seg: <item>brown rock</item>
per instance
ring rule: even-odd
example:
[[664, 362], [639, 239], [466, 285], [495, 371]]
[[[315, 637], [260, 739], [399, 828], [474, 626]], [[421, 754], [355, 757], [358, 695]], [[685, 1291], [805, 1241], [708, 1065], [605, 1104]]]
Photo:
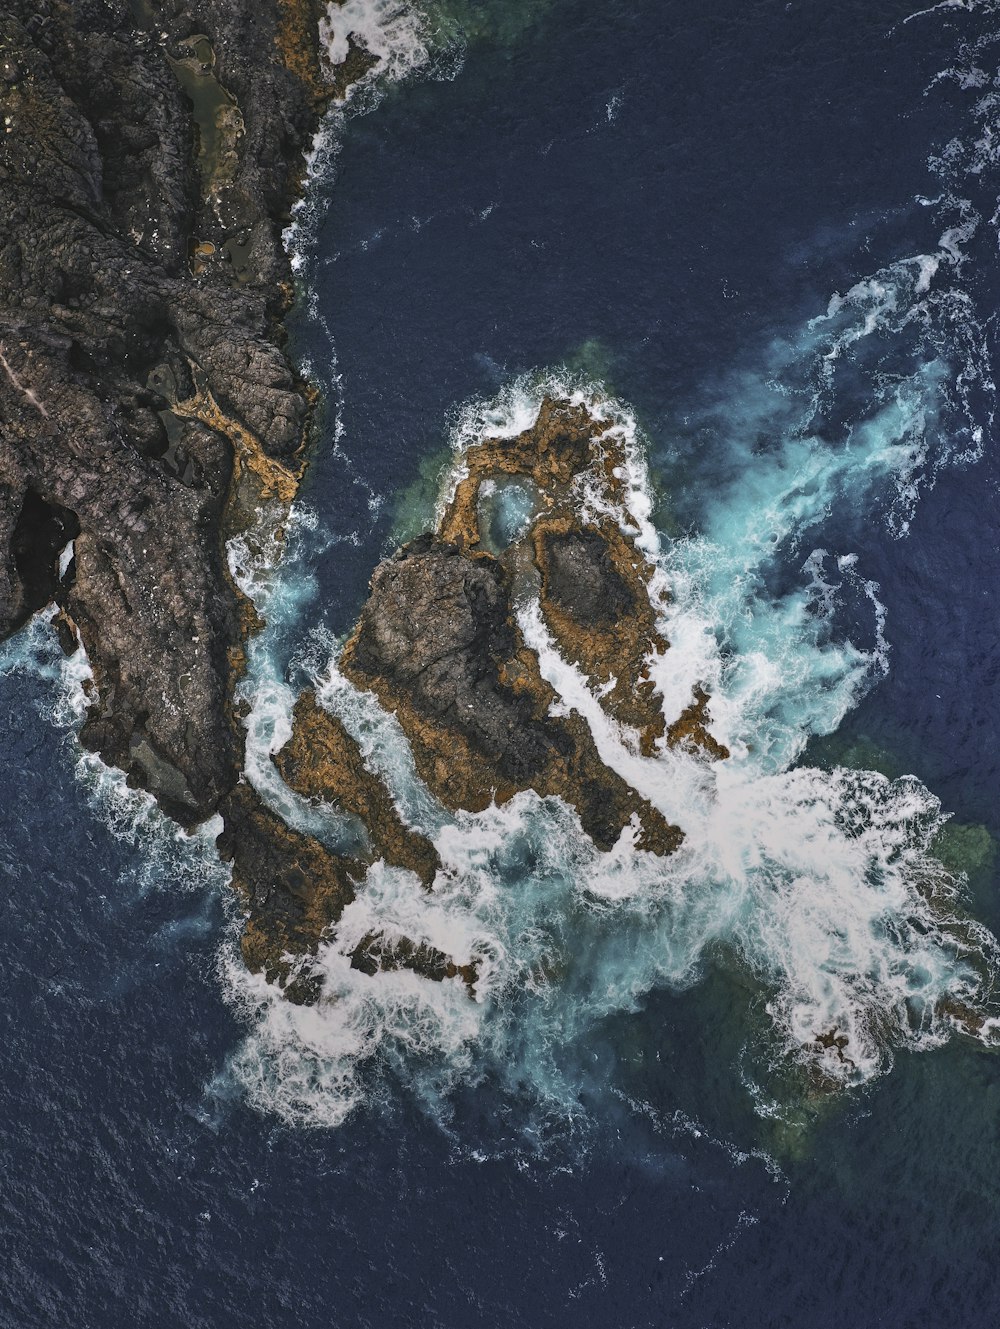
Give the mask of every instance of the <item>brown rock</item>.
[[670, 727], [667, 731], [667, 740], [670, 746], [685, 746], [703, 751], [710, 757], [717, 760], [724, 760], [730, 756], [729, 749], [715, 739], [707, 729], [710, 718], [708, 707], [710, 700], [708, 693], [700, 687], [696, 687], [693, 701]]
[[351, 954], [352, 967], [372, 977], [380, 971], [390, 971], [405, 968], [433, 981], [441, 981], [460, 976], [472, 996], [478, 979], [478, 966], [473, 962], [459, 965], [442, 952], [427, 943], [415, 943], [405, 938], [390, 939], [381, 933], [368, 933]]
[[385, 707], [395, 712], [411, 744], [418, 771], [437, 797], [449, 807], [481, 811], [493, 801], [502, 804], [524, 789], [533, 789], [542, 796], [559, 795], [576, 807], [586, 831], [600, 848], [609, 849], [634, 814], [640, 821], [640, 846], [661, 853], [671, 852], [683, 837], [647, 801], [601, 762], [586, 723], [577, 715], [559, 719], [548, 715], [556, 694], [541, 676], [536, 657], [525, 646], [512, 616], [510, 580], [501, 562], [486, 554], [471, 556], [435, 537], [424, 535], [381, 564], [373, 576], [370, 597], [341, 658], [341, 668], [359, 686], [373, 690]]
[[382, 781], [367, 769], [358, 746], [341, 721], [320, 707], [311, 691], [303, 691], [294, 708], [292, 737], [273, 759], [286, 783], [305, 797], [329, 801], [358, 817], [368, 829], [375, 853], [391, 865], [414, 870], [425, 887], [430, 888], [440, 864], [438, 853], [427, 839], [404, 824], [389, 793]]
[[364, 864], [334, 855], [315, 839], [292, 829], [264, 803], [250, 786], [242, 782], [225, 799], [221, 808], [225, 826], [217, 841], [220, 857], [233, 863], [233, 885], [249, 911], [242, 939], [242, 952], [248, 968], [283, 986], [288, 998], [303, 1004], [317, 999], [319, 982], [297, 958], [312, 955], [355, 896], [355, 882], [363, 876]]

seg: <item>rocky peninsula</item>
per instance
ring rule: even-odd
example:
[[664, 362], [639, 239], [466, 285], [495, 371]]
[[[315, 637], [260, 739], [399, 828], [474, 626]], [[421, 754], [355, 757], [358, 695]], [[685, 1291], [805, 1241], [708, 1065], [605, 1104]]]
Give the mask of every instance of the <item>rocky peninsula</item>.
[[[302, 183], [303, 154], [336, 87], [324, 80], [317, 34], [319, 7], [308, 0], [163, 0], [13, 0], [0, 19], [0, 206], [5, 236], [0, 275], [0, 634], [8, 635], [50, 600], [58, 605], [65, 644], [81, 640], [94, 673], [94, 695], [80, 740], [155, 795], [168, 812], [189, 827], [211, 815], [240, 776], [243, 740], [230, 704], [253, 614], [228, 577], [224, 543], [266, 500], [291, 501], [303, 455], [310, 394], [283, 352], [282, 318], [293, 294], [280, 232]], [[56, 556], [71, 538], [73, 558], [60, 576]]]
[[[229, 835], [264, 843], [276, 833], [274, 821], [240, 784], [245, 740], [232, 703], [257, 615], [229, 577], [226, 540], [262, 521], [279, 522], [294, 494], [305, 456], [312, 393], [287, 358], [282, 320], [294, 294], [281, 234], [303, 185], [305, 157], [327, 105], [373, 64], [351, 39], [345, 64], [329, 68], [319, 41], [320, 0], [12, 0], [0, 18], [0, 209], [6, 239], [0, 258], [0, 636], [8, 636], [51, 602], [65, 650], [85, 648], [93, 674], [91, 704], [79, 738], [188, 828], [222, 810]], [[283, 827], [288, 858], [316, 863]]]

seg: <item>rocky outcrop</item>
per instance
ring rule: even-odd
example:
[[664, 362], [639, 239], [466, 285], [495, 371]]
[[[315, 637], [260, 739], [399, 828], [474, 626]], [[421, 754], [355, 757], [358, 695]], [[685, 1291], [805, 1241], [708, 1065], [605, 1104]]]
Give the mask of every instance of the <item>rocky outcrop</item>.
[[275, 763], [285, 782], [304, 797], [331, 802], [360, 819], [370, 835], [374, 857], [384, 859], [388, 864], [412, 870], [429, 890], [440, 865], [439, 853], [427, 839], [404, 824], [384, 783], [366, 767], [361, 750], [340, 719], [319, 707], [313, 693], [307, 690], [300, 695], [294, 708], [292, 737], [275, 756]]
[[250, 786], [242, 782], [228, 794], [221, 807], [226, 828], [217, 841], [221, 857], [233, 864], [233, 883], [248, 913], [241, 943], [243, 958], [250, 969], [283, 986], [286, 996], [299, 1003], [313, 1003], [320, 992], [321, 980], [309, 967], [308, 958], [355, 897], [355, 882], [363, 876], [364, 864], [331, 853], [315, 839], [292, 829], [264, 803]]
[[[80, 740], [147, 790], [185, 827], [222, 813], [220, 846], [247, 914], [243, 958], [298, 1001], [315, 1000], [320, 983], [308, 960], [332, 933], [374, 858], [413, 871], [430, 890], [441, 865], [435, 847], [406, 823], [343, 725], [305, 694], [295, 710], [293, 737], [276, 759], [281, 774], [305, 797], [332, 801], [365, 822], [371, 853], [347, 859], [289, 826], [242, 780], [243, 734], [232, 700], [259, 617], [230, 579], [224, 545], [233, 534], [250, 533], [261, 543], [281, 525], [300, 479], [312, 395], [285, 357], [282, 320], [291, 296], [290, 269], [279, 238], [300, 184], [304, 152], [326, 103], [371, 69], [376, 59], [351, 37], [341, 67], [325, 68], [318, 35], [326, 4], [297, 0], [11, 0], [0, 17], [0, 216], [8, 242], [0, 252], [0, 637], [51, 601], [63, 648], [85, 647], [95, 676]], [[445, 806], [476, 811], [526, 789], [567, 800], [598, 847], [608, 849], [631, 822], [641, 847], [665, 855], [678, 845], [681, 833], [602, 761], [583, 717], [553, 712], [556, 698], [519, 626], [515, 604], [534, 593], [556, 647], [591, 679], [601, 703], [646, 754], [674, 738], [723, 756], [709, 737], [706, 695], [668, 729], [648, 666], [665, 649], [650, 596], [653, 571], [614, 512], [624, 492], [624, 448], [584, 406], [546, 401], [533, 428], [514, 439], [486, 439], [471, 449], [441, 526], [381, 565], [342, 662], [346, 674], [398, 714], [422, 777]], [[406, 968], [433, 979], [459, 978], [473, 991], [476, 965], [418, 940], [374, 931], [353, 948], [350, 961], [361, 973]], [[486, 485], [521, 484], [531, 518], [513, 533], [489, 515]], [[588, 486], [602, 501], [580, 505]]]
[[[437, 528], [402, 547], [375, 570], [365, 606], [340, 658], [341, 672], [395, 715], [409, 742], [417, 771], [430, 790], [448, 809], [478, 812], [528, 790], [569, 803], [598, 849], [610, 850], [631, 824], [638, 848], [665, 856], [678, 848], [683, 834], [602, 759], [584, 716], [563, 706], [522, 630], [517, 604], [536, 598], [556, 649], [587, 676], [596, 699], [633, 739], [637, 751], [650, 756], [661, 742], [686, 745], [718, 760], [729, 754], [709, 733], [708, 694], [698, 687], [690, 706], [669, 725], [650, 676], [650, 660], [668, 650], [657, 626], [653, 568], [638, 546], [638, 529], [628, 513], [625, 479], [629, 462], [622, 439], [586, 406], [545, 399], [533, 426], [514, 438], [488, 438], [468, 448], [456, 463], [456, 483]], [[367, 769], [360, 751], [340, 720], [325, 711], [307, 690], [294, 707], [292, 736], [274, 759], [286, 783], [307, 798], [327, 800], [359, 817], [368, 829], [374, 855], [414, 871], [430, 889], [440, 864], [434, 846], [404, 824], [384, 784]], [[366, 974], [406, 967], [434, 979], [461, 977], [474, 992], [476, 966], [439, 953], [429, 943], [372, 931], [351, 952], [351, 964]], [[512, 481], [522, 485], [516, 496], [503, 488]], [[502, 505], [513, 501], [513, 519]]]
[[[640, 533], [626, 504], [630, 460], [620, 429], [594, 416], [586, 405], [546, 398], [533, 425], [514, 438], [487, 438], [469, 448], [463, 458], [462, 473], [441, 524], [440, 536], [480, 558], [490, 544], [516, 586], [524, 587], [527, 577], [538, 598], [544, 621], [562, 655], [589, 677], [609, 715], [635, 732], [639, 751], [650, 757], [663, 737], [673, 742], [662, 708], [662, 700], [650, 678], [650, 662], [669, 648], [658, 628], [652, 589], [654, 569], [636, 541]], [[536, 508], [525, 530], [498, 549], [483, 495], [499, 493], [511, 481], [526, 483]], [[682, 730], [714, 758], [729, 754], [701, 728]]]
[[372, 933], [365, 936], [351, 954], [351, 967], [370, 976], [399, 969], [408, 969], [427, 979], [438, 982], [457, 977], [463, 981], [471, 995], [475, 995], [475, 986], [478, 979], [478, 965], [473, 961], [463, 964], [457, 964], [442, 952], [426, 942], [415, 943], [406, 938], [387, 938], [383, 933]]
[[512, 580], [501, 562], [487, 553], [473, 556], [430, 534], [407, 545], [378, 568], [356, 630], [342, 653], [341, 668], [358, 686], [375, 692], [383, 706], [396, 714], [410, 742], [419, 774], [447, 807], [479, 811], [494, 801], [502, 804], [524, 789], [562, 797], [577, 809], [584, 829], [601, 849], [610, 849], [633, 816], [639, 820], [639, 847], [668, 854], [681, 840], [680, 832], [600, 760], [588, 724], [578, 714], [557, 717], [549, 714], [557, 694], [541, 676], [537, 657], [526, 646], [513, 619]]
[[188, 827], [220, 810], [226, 822], [219, 849], [234, 862], [234, 882], [249, 913], [242, 949], [249, 965], [284, 983], [297, 1001], [316, 995], [299, 965], [353, 896], [352, 876], [364, 871], [290, 829], [242, 783], [243, 734], [231, 707], [248, 637], [261, 622], [229, 578], [224, 546], [231, 534], [279, 524], [296, 492], [312, 395], [285, 357], [282, 320], [293, 290], [280, 236], [301, 183], [305, 155], [324, 106], [376, 63], [352, 38], [344, 66], [325, 66], [318, 27], [328, 5], [307, 0], [11, 0], [0, 17], [0, 215], [6, 242], [0, 253], [0, 637], [17, 630], [31, 614], [53, 600], [63, 649], [85, 646], [95, 679], [80, 741], [155, 795], [168, 813]]
[[[533, 427], [513, 439], [484, 439], [457, 459], [457, 482], [437, 528], [404, 546], [375, 569], [367, 602], [340, 656], [340, 670], [396, 716], [409, 742], [417, 772], [443, 805], [476, 813], [527, 790], [561, 798], [577, 810], [583, 829], [601, 850], [610, 850], [630, 824], [640, 849], [666, 856], [678, 848], [683, 833], [602, 760], [589, 724], [577, 711], [566, 712], [521, 629], [517, 603], [535, 595], [558, 650], [588, 675], [602, 704], [647, 754], [661, 741], [692, 743], [714, 758], [727, 755], [708, 732], [707, 695], [699, 688], [691, 707], [668, 728], [649, 674], [649, 658], [666, 650], [651, 595], [653, 572], [625, 518], [624, 447], [587, 408], [547, 399]], [[273, 759], [286, 784], [308, 799], [329, 801], [365, 823], [374, 857], [415, 872], [429, 890], [441, 865], [435, 846], [404, 823], [384, 783], [370, 771], [347, 728], [306, 690], [294, 707], [292, 736]], [[406, 968], [434, 981], [458, 977], [475, 993], [477, 961], [445, 955], [425, 940], [372, 930], [350, 951], [351, 966], [367, 974]], [[496, 507], [504, 480], [519, 480], [530, 487], [518, 495], [513, 526]], [[585, 487], [603, 515], [591, 517]], [[261, 962], [278, 972], [274, 954]]]

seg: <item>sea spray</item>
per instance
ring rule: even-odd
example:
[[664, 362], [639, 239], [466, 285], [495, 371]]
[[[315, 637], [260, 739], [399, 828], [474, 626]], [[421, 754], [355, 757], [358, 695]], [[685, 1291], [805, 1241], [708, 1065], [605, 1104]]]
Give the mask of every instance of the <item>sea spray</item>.
[[[608, 721], [584, 679], [556, 656], [534, 605], [521, 605], [521, 618], [564, 705], [585, 713], [604, 756], [688, 831], [684, 848], [667, 862], [637, 851], [629, 828], [608, 855], [594, 851], [570, 808], [528, 793], [479, 815], [447, 815], [420, 784], [399, 727], [325, 662], [311, 671], [322, 703], [340, 713], [390, 787], [406, 820], [432, 836], [446, 866], [431, 897], [408, 874], [376, 863], [319, 962], [327, 977], [326, 1000], [316, 1009], [295, 1008], [241, 963], [233, 930], [222, 949], [226, 989], [252, 1026], [231, 1065], [253, 1103], [293, 1121], [331, 1124], [399, 1082], [441, 1114], [454, 1088], [490, 1074], [565, 1115], [578, 1111], [589, 1036], [604, 1017], [636, 1009], [652, 987], [695, 984], [719, 946], [731, 948], [768, 989], [775, 1053], [814, 1064], [819, 1051], [830, 1080], [856, 1083], [887, 1067], [895, 1046], [933, 1046], [950, 1032], [940, 999], [974, 1004], [988, 994], [994, 967], [994, 940], [960, 913], [960, 880], [945, 873], [929, 851], [943, 820], [938, 802], [912, 778], [891, 782], [871, 773], [795, 768], [808, 737], [833, 731], [887, 664], [882, 606], [854, 556], [825, 539], [830, 514], [880, 505], [887, 530], [904, 535], [920, 494], [942, 466], [973, 459], [982, 447], [982, 400], [993, 394], [981, 332], [958, 280], [979, 216], [963, 199], [949, 200], [956, 217], [941, 233], [939, 253], [910, 256], [832, 298], [825, 313], [760, 354], [758, 370], [703, 387], [698, 457], [688, 461], [690, 534], [665, 544], [656, 532], [641, 433], [629, 411], [588, 382], [560, 374], [515, 383], [497, 399], [464, 407], [453, 436], [457, 450], [485, 434], [513, 436], [532, 423], [544, 392], [588, 403], [597, 424], [628, 439], [628, 495], [617, 515], [656, 566], [652, 589], [671, 648], [656, 669], [668, 719], [676, 717], [698, 683], [711, 690], [712, 728], [734, 755], [717, 768], [681, 751], [640, 759], [629, 736]], [[295, 557], [263, 586], [265, 565], [234, 545], [233, 573], [265, 609], [269, 629], [251, 646], [247, 773], [294, 823], [336, 839], [338, 813], [295, 800], [272, 773], [270, 756], [286, 734], [294, 692], [281, 664], [282, 638], [306, 614], [312, 587]], [[481, 973], [473, 1001], [458, 980], [433, 985], [405, 971], [365, 976], [349, 966], [351, 944], [375, 927], [477, 958]], [[379, 82], [427, 67], [422, 20], [401, 4], [352, 2], [341, 8], [382, 63], [354, 94], [352, 114], [378, 95]], [[103, 815], [147, 843], [165, 823], [148, 799], [108, 772], [116, 793]], [[855, 646], [837, 617], [849, 586], [870, 606], [870, 643]], [[315, 175], [335, 157], [340, 109], [335, 109], [310, 166]], [[301, 274], [310, 240], [306, 204], [286, 238]], [[84, 704], [80, 688], [62, 693], [66, 720], [79, 720]], [[579, 510], [599, 514], [605, 499], [583, 488]], [[835, 1043], [816, 1049], [817, 1035], [846, 1035], [847, 1053]], [[973, 148], [969, 173], [988, 158], [985, 138]], [[342, 52], [343, 30], [330, 32], [332, 54]]]
[[[333, 1124], [361, 1102], [403, 1083], [437, 1114], [447, 1114], [450, 1093], [487, 1075], [557, 1114], [575, 1115], [588, 1080], [585, 1048], [600, 1020], [635, 1008], [652, 988], [692, 985], [721, 948], [734, 954], [764, 987], [772, 1032], [757, 1048], [761, 1075], [772, 1059], [820, 1068], [828, 1084], [861, 1083], [889, 1067], [894, 1047], [934, 1047], [952, 1031], [951, 1016], [989, 1001], [996, 964], [996, 943], [961, 908], [961, 879], [948, 874], [930, 851], [944, 820], [938, 801], [911, 776], [893, 782], [873, 772], [795, 768], [808, 736], [833, 730], [886, 665], [883, 608], [849, 552], [832, 558], [819, 547], [791, 561], [782, 595], [765, 594], [767, 575], [804, 533], [821, 528], [833, 502], [870, 503], [897, 484], [911, 509], [917, 492], [895, 459], [915, 417], [937, 413], [943, 373], [919, 374], [912, 411], [855, 423], [850, 446], [829, 448], [815, 463], [826, 483], [805, 486], [791, 452], [824, 449], [821, 440], [791, 436], [763, 460], [760, 480], [782, 521], [778, 540], [747, 539], [749, 512], [734, 486], [717, 492], [703, 533], [664, 543], [654, 527], [643, 440], [633, 415], [594, 386], [553, 374], [518, 381], [492, 402], [471, 403], [459, 413], [454, 432], [456, 463], [444, 486], [444, 503], [463, 474], [462, 451], [483, 436], [513, 437], [532, 424], [546, 395], [588, 405], [597, 438], [613, 433], [625, 446], [626, 480], [615, 516], [656, 566], [650, 589], [671, 647], [655, 667], [669, 723], [699, 683], [710, 686], [713, 731], [734, 750], [731, 760], [714, 764], [680, 748], [641, 758], [630, 735], [608, 717], [586, 678], [557, 654], [535, 601], [519, 605], [519, 625], [563, 707], [585, 716], [602, 758], [687, 833], [681, 849], [666, 860], [637, 850], [632, 827], [607, 855], [590, 846], [572, 809], [529, 792], [478, 815], [447, 815], [422, 787], [397, 722], [343, 679], [333, 659], [311, 679], [321, 702], [341, 715], [389, 786], [406, 821], [433, 839], [444, 866], [429, 896], [411, 874], [376, 864], [320, 959], [328, 995], [315, 1010], [298, 1013], [236, 964], [229, 966], [230, 992], [256, 1022], [232, 1066], [254, 1101], [293, 1121]], [[423, 941], [480, 965], [474, 1001], [457, 979], [434, 985], [400, 972], [363, 975], [349, 965], [351, 947], [372, 931]], [[851, 582], [871, 609], [873, 646], [864, 650], [836, 633], [835, 613], [841, 586]], [[578, 494], [581, 511], [609, 516], [608, 499], [583, 479]], [[926, 438], [925, 466], [940, 462], [950, 444], [943, 432]], [[862, 306], [845, 334], [879, 325]]]

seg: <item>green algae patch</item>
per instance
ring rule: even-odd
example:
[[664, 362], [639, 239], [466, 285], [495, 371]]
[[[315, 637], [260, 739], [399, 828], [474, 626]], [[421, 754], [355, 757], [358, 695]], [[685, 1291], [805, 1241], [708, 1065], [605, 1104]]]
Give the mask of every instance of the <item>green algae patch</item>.
[[436, 518], [436, 509], [445, 477], [455, 461], [455, 453], [449, 446], [438, 448], [424, 456], [419, 463], [417, 477], [407, 486], [400, 491], [394, 505], [393, 520], [389, 538], [394, 546], [403, 544], [434, 527]]
[[599, 338], [593, 337], [585, 340], [566, 355], [563, 362], [568, 370], [575, 375], [580, 375], [589, 382], [600, 383], [606, 392], [612, 395], [617, 395], [613, 377], [615, 364], [618, 358], [615, 352]]
[[802, 764], [819, 766], [824, 769], [840, 766], [855, 770], [868, 770], [877, 772], [892, 781], [910, 773], [897, 756], [887, 749], [877, 744], [865, 734], [845, 736], [835, 733], [814, 739], [809, 745]]

